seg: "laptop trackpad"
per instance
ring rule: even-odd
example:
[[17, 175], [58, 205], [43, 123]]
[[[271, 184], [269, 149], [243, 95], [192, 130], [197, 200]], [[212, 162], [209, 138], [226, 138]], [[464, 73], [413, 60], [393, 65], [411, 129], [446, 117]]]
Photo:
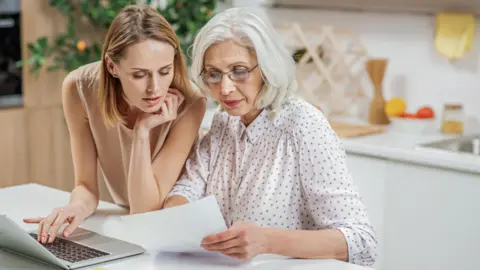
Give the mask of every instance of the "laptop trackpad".
[[111, 242], [111, 239], [90, 231], [84, 230], [82, 229], [83, 232], [78, 232], [77, 234], [76, 230], [72, 235], [65, 239], [72, 241], [77, 242], [84, 245], [90, 246], [94, 248], [99, 247], [103, 244], [105, 244]]

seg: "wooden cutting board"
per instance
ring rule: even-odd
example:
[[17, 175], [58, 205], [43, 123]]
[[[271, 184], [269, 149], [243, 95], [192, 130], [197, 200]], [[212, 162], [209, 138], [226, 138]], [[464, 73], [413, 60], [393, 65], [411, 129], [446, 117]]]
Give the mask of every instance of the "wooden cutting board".
[[347, 123], [335, 122], [331, 121], [330, 124], [335, 132], [336, 132], [337, 136], [341, 138], [350, 138], [364, 136], [381, 133], [385, 132], [385, 127], [380, 126], [368, 125], [364, 125]]

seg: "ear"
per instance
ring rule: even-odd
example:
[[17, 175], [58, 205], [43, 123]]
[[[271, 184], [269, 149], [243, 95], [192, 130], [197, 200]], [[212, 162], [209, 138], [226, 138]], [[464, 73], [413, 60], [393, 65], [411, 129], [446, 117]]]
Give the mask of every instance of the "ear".
[[118, 76], [118, 74], [116, 70], [116, 66], [115, 64], [112, 60], [108, 55], [105, 55], [105, 60], [107, 68], [109, 72], [113, 77], [117, 78]]

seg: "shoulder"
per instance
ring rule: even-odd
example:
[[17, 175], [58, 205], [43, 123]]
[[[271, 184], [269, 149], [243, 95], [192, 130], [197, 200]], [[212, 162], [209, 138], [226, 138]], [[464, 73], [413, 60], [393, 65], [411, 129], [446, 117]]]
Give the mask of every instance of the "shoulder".
[[277, 127], [292, 135], [292, 136], [304, 141], [317, 140], [329, 140], [336, 139], [336, 135], [324, 114], [318, 109], [309, 103], [301, 99], [293, 98], [285, 102], [280, 111], [276, 116], [274, 121]]
[[70, 72], [66, 77], [64, 81], [64, 85], [66, 84], [72, 86], [74, 83], [78, 91], [83, 92], [90, 92], [88, 91], [94, 89], [98, 86], [98, 82], [100, 77], [101, 63], [100, 61], [96, 61], [82, 66]]
[[101, 61], [97, 61], [82, 66], [69, 72], [65, 78], [62, 87], [64, 88], [82, 90], [93, 87], [97, 84], [99, 79], [100, 73]]
[[228, 126], [230, 121], [231, 116], [226, 112], [222, 110], [218, 109], [215, 110], [212, 121], [210, 130], [215, 131], [225, 130]]
[[99, 74], [100, 62], [98, 61], [80, 67], [76, 69], [69, 72], [64, 79], [62, 85], [62, 96], [63, 104], [71, 110], [73, 106], [79, 108], [79, 104], [85, 102], [85, 92], [89, 90], [86, 89], [93, 89], [94, 85], [97, 83]]
[[220, 108], [217, 108], [213, 109], [208, 109], [208, 110], [205, 116], [206, 121], [209, 121], [207, 130], [208, 130], [205, 135], [205, 137], [213, 137], [217, 139], [221, 138], [223, 133], [229, 129], [230, 118], [232, 118], [226, 112], [219, 109]]
[[198, 93], [194, 93], [193, 97], [187, 98], [185, 99], [183, 105], [180, 109], [178, 118], [185, 118], [196, 119], [202, 119], [206, 111], [206, 98], [202, 95]]

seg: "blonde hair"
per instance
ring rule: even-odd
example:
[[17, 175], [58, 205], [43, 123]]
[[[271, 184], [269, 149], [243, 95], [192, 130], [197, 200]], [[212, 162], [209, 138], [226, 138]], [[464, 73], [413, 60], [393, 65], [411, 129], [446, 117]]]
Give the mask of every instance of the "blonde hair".
[[118, 63], [127, 47], [133, 44], [149, 39], [165, 42], [173, 46], [175, 50], [174, 63], [174, 75], [171, 87], [179, 90], [184, 96], [186, 101], [190, 99], [194, 93], [188, 77], [187, 69], [178, 39], [174, 30], [164, 17], [153, 8], [146, 5], [129, 5], [121, 10], [112, 22], [111, 26], [108, 30], [102, 51], [102, 55], [98, 96], [100, 107], [104, 121], [107, 126], [112, 126], [123, 120], [128, 110], [128, 106], [119, 79], [112, 76], [107, 68], [107, 63], [105, 59], [107, 55], [114, 63]]

